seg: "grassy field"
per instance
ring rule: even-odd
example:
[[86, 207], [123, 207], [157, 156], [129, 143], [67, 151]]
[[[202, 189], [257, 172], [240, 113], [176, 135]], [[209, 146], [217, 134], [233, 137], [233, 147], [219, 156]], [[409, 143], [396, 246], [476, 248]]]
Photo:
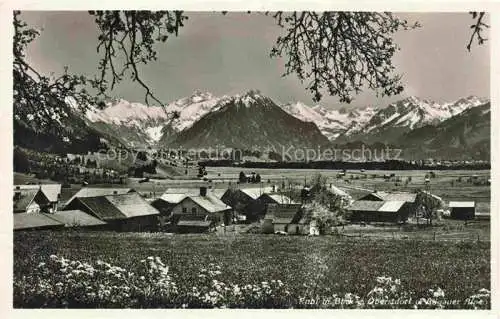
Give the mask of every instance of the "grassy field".
[[[476, 201], [476, 212], [481, 213], [490, 213], [491, 189], [489, 185], [474, 185], [465, 181], [474, 175], [480, 180], [487, 180], [490, 176], [490, 170], [479, 170], [475, 171], [463, 170], [435, 171], [436, 177], [432, 179], [428, 188], [424, 183], [426, 171], [417, 171], [413, 170], [403, 171], [347, 171], [346, 176], [342, 179], [337, 178], [338, 170], [288, 169], [244, 169], [236, 167], [207, 167], [207, 177], [211, 181], [210, 183], [197, 179], [174, 179], [154, 180], [144, 183], [140, 183], [138, 178], [129, 178], [125, 185], [92, 185], [106, 187], [132, 187], [141, 193], [153, 196], [160, 196], [165, 189], [172, 187], [196, 187], [209, 185], [215, 188], [222, 189], [236, 184], [240, 170], [249, 173], [254, 171], [260, 174], [264, 185], [275, 184], [280, 186], [283, 181], [287, 185], [291, 184], [302, 185], [306, 182], [310, 181], [312, 176], [318, 173], [327, 177], [327, 184], [332, 184], [343, 189], [356, 199], [374, 190], [399, 191], [412, 191], [416, 189], [427, 189], [434, 194], [442, 197], [445, 201], [462, 200], [469, 200]], [[81, 188], [81, 185], [72, 185], [72, 189], [62, 189], [61, 199], [64, 201], [68, 199]], [[36, 180], [25, 175], [15, 173], [13, 182], [23, 184], [28, 181], [35, 182]], [[394, 174], [404, 182], [398, 183], [385, 181], [382, 177], [386, 174]], [[259, 187], [254, 184], [247, 184], [240, 187]], [[405, 185], [404, 181], [410, 177], [412, 181]]]
[[[377, 276], [387, 276], [400, 279], [402, 288], [422, 297], [429, 289], [443, 288], [447, 300], [463, 300], [483, 288], [490, 289], [490, 242], [465, 241], [461, 242], [451, 241], [349, 239], [330, 236], [316, 237], [283, 237], [272, 235], [230, 234], [182, 235], [97, 232], [33, 232], [29, 233], [15, 233], [14, 238], [14, 281], [38, 272], [37, 264], [53, 254], [74, 260], [94, 262], [100, 259], [125, 268], [133, 269], [147, 256], [159, 256], [170, 269], [172, 276], [182, 293], [187, 294], [195, 286], [202, 286], [200, 270], [211, 263], [221, 266], [220, 281], [236, 283], [241, 286], [273, 280], [281, 280], [290, 292], [293, 307], [305, 306], [297, 301], [304, 296], [330, 296], [334, 293], [354, 293], [361, 296], [368, 294], [374, 286]], [[16, 308], [28, 306], [19, 291], [15, 290], [14, 299]]]

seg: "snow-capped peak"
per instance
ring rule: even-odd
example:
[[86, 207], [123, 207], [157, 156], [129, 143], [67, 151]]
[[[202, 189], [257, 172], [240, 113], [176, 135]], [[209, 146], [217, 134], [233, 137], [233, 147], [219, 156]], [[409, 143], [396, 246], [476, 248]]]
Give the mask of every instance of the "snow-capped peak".
[[436, 124], [460, 113], [470, 108], [484, 104], [487, 100], [472, 96], [460, 99], [454, 102], [444, 103], [437, 103], [428, 99], [422, 99], [415, 96], [410, 96], [398, 101], [390, 104], [385, 108], [372, 107], [345, 109], [330, 109], [320, 105], [316, 105], [311, 107], [301, 102], [289, 103], [281, 106], [283, 110], [296, 117], [302, 120], [315, 123], [325, 136], [332, 140], [341, 135], [347, 136], [363, 132], [372, 132], [380, 130], [383, 127], [404, 127], [411, 129], [430, 124]]

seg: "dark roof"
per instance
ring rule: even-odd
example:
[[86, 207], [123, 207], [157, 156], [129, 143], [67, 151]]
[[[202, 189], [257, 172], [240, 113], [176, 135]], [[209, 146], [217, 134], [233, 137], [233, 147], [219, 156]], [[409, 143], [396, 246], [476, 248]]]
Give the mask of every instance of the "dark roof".
[[65, 211], [58, 211], [52, 214], [47, 214], [48, 217], [65, 224], [66, 227], [79, 226], [94, 226], [107, 224], [103, 221], [102, 221], [95, 217], [80, 210], [67, 210]]
[[28, 190], [36, 190], [41, 189], [41, 190], [50, 202], [57, 202], [59, 198], [59, 196], [61, 192], [61, 184], [40, 184], [38, 185], [15, 185], [15, 189]]
[[93, 212], [99, 219], [106, 220], [114, 220], [125, 219], [128, 217], [124, 214], [110, 202], [106, 197], [102, 196], [96, 197], [88, 197], [76, 198], [75, 200], [80, 202]]
[[14, 211], [25, 211], [30, 204], [35, 198], [37, 196], [38, 196], [42, 199], [48, 203], [48, 200], [44, 194], [38, 189], [29, 189], [25, 190], [15, 191], [14, 207]]
[[272, 219], [274, 224], [282, 224], [299, 223], [302, 216], [301, 204], [269, 204], [267, 213], [265, 219]]
[[64, 224], [54, 219], [49, 218], [45, 214], [33, 213], [19, 213], [14, 215], [14, 230], [24, 230], [38, 228], [59, 228], [64, 226]]

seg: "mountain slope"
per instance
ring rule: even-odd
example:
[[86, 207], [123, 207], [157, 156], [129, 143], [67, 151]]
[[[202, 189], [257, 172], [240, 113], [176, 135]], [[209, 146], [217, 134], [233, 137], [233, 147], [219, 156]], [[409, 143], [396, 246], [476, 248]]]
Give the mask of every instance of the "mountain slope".
[[430, 125], [419, 128], [405, 134], [398, 139], [398, 143], [405, 146], [405, 157], [413, 157], [426, 155], [426, 157], [442, 159], [478, 159], [489, 160], [490, 156], [490, 143], [491, 121], [490, 102], [467, 110], [442, 122], [435, 126]]
[[302, 121], [285, 112], [270, 99], [255, 92], [250, 92], [242, 96], [236, 96], [222, 101], [217, 105], [216, 110], [209, 113], [196, 122], [189, 128], [180, 132], [169, 146], [182, 146], [186, 148], [201, 148], [205, 147], [220, 148], [256, 149], [262, 151], [268, 147], [273, 148], [276, 152], [281, 153], [283, 149], [291, 146], [295, 148], [315, 147], [329, 144], [328, 138], [324, 137], [315, 124]]
[[122, 99], [108, 103], [107, 107], [102, 110], [95, 108], [91, 108], [85, 115], [88, 123], [99, 131], [120, 136], [129, 146], [138, 147], [151, 146], [167, 142], [178, 132], [189, 127], [200, 118], [207, 113], [212, 111], [214, 107], [222, 98], [215, 97], [209, 93], [202, 93], [196, 90], [193, 95], [179, 99], [163, 107], [159, 106], [147, 106], [140, 103], [131, 103]]
[[392, 143], [401, 135], [414, 129], [431, 124], [435, 125], [468, 109], [485, 103], [486, 101], [473, 96], [469, 96], [450, 103], [437, 103], [413, 97], [409, 97], [391, 104], [384, 108], [376, 107], [370, 107], [348, 110], [344, 109], [336, 110], [318, 106], [310, 107], [302, 103], [288, 104], [282, 106], [284, 111], [304, 121], [315, 123], [324, 135], [337, 143], [347, 143], [355, 141], [361, 141], [369, 143], [379, 142]]

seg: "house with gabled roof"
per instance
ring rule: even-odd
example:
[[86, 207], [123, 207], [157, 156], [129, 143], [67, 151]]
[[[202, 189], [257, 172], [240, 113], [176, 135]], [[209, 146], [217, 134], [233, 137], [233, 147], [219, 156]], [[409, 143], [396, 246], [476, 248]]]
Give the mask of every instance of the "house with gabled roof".
[[158, 222], [159, 211], [146, 202], [137, 192], [132, 193], [107, 195], [92, 197], [77, 197], [67, 204], [65, 210], [81, 210], [107, 223], [109, 229], [119, 231], [152, 231], [158, 229]]
[[230, 206], [235, 210], [235, 214], [238, 215], [245, 216], [246, 222], [251, 222], [261, 219], [265, 214], [265, 204], [259, 201], [258, 198], [264, 194], [271, 194], [273, 191], [273, 187], [253, 187], [245, 188], [230, 188], [220, 197], [223, 202]]
[[404, 222], [409, 218], [409, 213], [405, 208], [404, 210], [405, 201], [381, 201], [363, 200], [359, 200], [354, 202], [348, 207], [349, 215], [348, 219], [352, 222], [380, 222], [397, 223]]
[[57, 211], [58, 207], [58, 203], [60, 198], [62, 184], [43, 184], [33, 185], [29, 185], [15, 185], [15, 191], [20, 190], [35, 190], [40, 189], [49, 201], [50, 205], [49, 209], [53, 212]]
[[309, 224], [312, 219], [304, 215], [301, 204], [275, 204], [269, 204], [267, 212], [263, 220], [262, 228], [264, 233], [284, 232], [290, 234], [309, 234]]
[[13, 205], [13, 213], [36, 213], [49, 212], [51, 208], [51, 205], [49, 200], [40, 188], [33, 189], [17, 190], [14, 192]]
[[[223, 224], [227, 225], [231, 223], [232, 217], [232, 208], [221, 200], [212, 194], [207, 192], [206, 187], [200, 187], [199, 194], [195, 195], [188, 195], [177, 204], [172, 210], [171, 216], [172, 223], [179, 227], [184, 227], [183, 223], [179, 224], [180, 220], [184, 222], [190, 220], [194, 221], [196, 220], [211, 221], [215, 226]], [[206, 225], [207, 231], [210, 225]]]
[[360, 198], [359, 200], [364, 201], [389, 201], [404, 202], [403, 207], [400, 209], [409, 216], [416, 216], [418, 212], [417, 201], [417, 193], [401, 192], [394, 192], [376, 191], [371, 193]]

